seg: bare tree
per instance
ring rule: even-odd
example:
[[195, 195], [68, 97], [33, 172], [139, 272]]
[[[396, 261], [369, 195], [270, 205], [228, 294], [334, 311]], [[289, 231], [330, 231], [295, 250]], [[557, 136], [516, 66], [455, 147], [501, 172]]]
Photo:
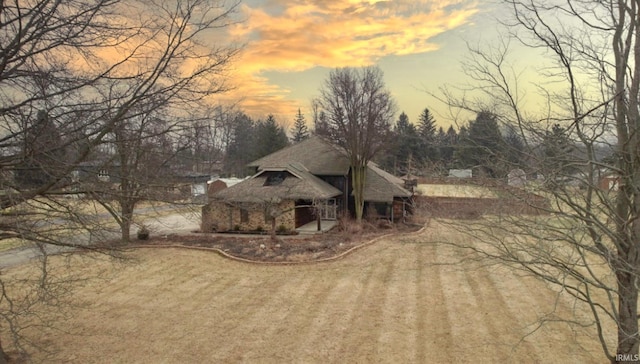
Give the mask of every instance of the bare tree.
[[167, 191], [173, 182], [173, 171], [170, 164], [176, 154], [170, 139], [170, 131], [181, 123], [179, 118], [171, 122], [164, 120], [161, 115], [167, 117], [167, 110], [159, 108], [154, 110], [146, 109], [120, 124], [106, 139], [109, 152], [104, 160], [99, 162], [99, 169], [104, 171], [104, 181], [101, 177], [78, 181], [79, 189], [86, 194], [89, 199], [98, 203], [114, 218], [120, 228], [121, 240], [127, 243], [130, 239], [130, 230], [134, 220], [134, 209], [141, 201], [171, 201], [170, 195]]
[[[613, 363], [637, 361], [640, 342], [638, 327], [638, 281], [640, 270], [640, 90], [640, 2], [628, 0], [601, 2], [564, 1], [522, 1], [505, 0], [505, 4], [513, 11], [513, 21], [506, 24], [513, 30], [511, 39], [519, 41], [519, 46], [543, 50], [548, 62], [537, 79], [548, 82], [537, 85], [548, 103], [545, 115], [530, 116], [524, 110], [523, 85], [518, 82], [521, 75], [510, 62], [508, 41], [504, 41], [499, 48], [473, 49], [464, 69], [473, 81], [462, 97], [445, 89], [446, 101], [451, 107], [477, 111], [489, 104], [504, 123], [510, 123], [519, 134], [526, 152], [528, 174], [544, 171], [554, 183], [531, 183], [529, 189], [548, 198], [550, 206], [535, 204], [544, 217], [497, 214], [472, 222], [466, 220], [460, 229], [474, 236], [467, 247], [521, 269], [557, 286], [591, 314], [589, 320], [578, 317], [560, 317], [567, 323], [594, 326], [606, 357]], [[560, 135], [572, 151], [555, 147], [551, 160], [545, 146], [554, 135]], [[527, 194], [520, 191], [518, 196], [526, 201]]]
[[[16, 241], [33, 243], [39, 247], [43, 257], [41, 285], [33, 288], [40, 293], [54, 286], [48, 285], [46, 257], [51, 246], [90, 249], [100, 249], [98, 245], [88, 245], [101, 222], [80, 202], [67, 195], [81, 192], [77, 172], [100, 152], [113, 135], [120, 133], [146, 107], [157, 105], [172, 110], [172, 115], [181, 115], [209, 96], [227, 89], [222, 73], [238, 50], [232, 47], [211, 46], [210, 40], [216, 29], [230, 24], [237, 4], [226, 5], [216, 0], [174, 1], [98, 0], [76, 1], [41, 0], [0, 2], [0, 185], [2, 189], [0, 196], [0, 242]], [[17, 341], [20, 328], [15, 313], [23, 309], [6, 294], [0, 297], [0, 323]], [[4, 340], [2, 344], [30, 350], [16, 342]], [[39, 178], [28, 178], [31, 182], [25, 184], [20, 172]], [[40, 297], [53, 297], [41, 294], [33, 296], [41, 302]], [[2, 350], [0, 359], [7, 359]]]
[[385, 87], [382, 71], [376, 67], [366, 67], [361, 69], [343, 68], [332, 71], [321, 90], [319, 105], [328, 117], [327, 122], [328, 133], [335, 142], [345, 150], [350, 159], [352, 182], [356, 216], [358, 223], [362, 220], [364, 208], [364, 190], [367, 165], [377, 153], [387, 146], [391, 125], [396, 109], [395, 103], [390, 93]]

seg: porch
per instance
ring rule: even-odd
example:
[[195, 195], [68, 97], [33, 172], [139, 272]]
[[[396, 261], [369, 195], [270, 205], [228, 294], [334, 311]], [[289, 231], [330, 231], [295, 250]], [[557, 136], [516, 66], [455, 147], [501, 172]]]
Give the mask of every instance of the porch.
[[302, 235], [310, 235], [324, 233], [332, 229], [337, 224], [337, 220], [326, 220], [322, 219], [321, 222], [321, 229], [322, 230], [318, 231], [318, 225], [317, 221], [313, 221], [305, 224], [297, 228], [296, 227], [296, 232]]

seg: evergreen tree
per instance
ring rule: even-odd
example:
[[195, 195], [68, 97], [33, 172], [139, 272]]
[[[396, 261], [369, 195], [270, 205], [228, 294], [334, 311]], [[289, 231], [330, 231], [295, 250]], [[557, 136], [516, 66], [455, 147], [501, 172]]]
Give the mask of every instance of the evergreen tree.
[[309, 131], [306, 125], [306, 122], [303, 114], [301, 114], [301, 110], [299, 109], [292, 129], [291, 130], [292, 137], [291, 140], [293, 143], [297, 143], [308, 138], [309, 136]]
[[550, 131], [546, 131], [542, 144], [542, 173], [544, 174], [546, 183], [552, 185], [565, 179], [578, 170], [574, 162], [575, 158], [574, 156], [575, 148], [569, 137], [567, 130], [558, 124], [554, 124]]
[[445, 140], [447, 135], [444, 130], [443, 127], [439, 127], [438, 130], [436, 137], [436, 142], [437, 140], [438, 145], [442, 145]]
[[454, 153], [456, 146], [458, 142], [458, 134], [454, 128], [451, 125], [446, 132], [441, 128], [438, 134], [439, 136], [439, 154], [445, 168], [448, 169], [453, 168], [454, 157]]
[[474, 168], [484, 176], [495, 178], [506, 176], [505, 160], [506, 150], [505, 143], [499, 128], [496, 115], [487, 111], [482, 111], [477, 114], [477, 118], [469, 123], [468, 131], [468, 135], [460, 138], [460, 142], [456, 150], [456, 159], [462, 168]]
[[440, 155], [437, 144], [435, 119], [428, 109], [426, 107], [419, 117], [418, 131], [421, 141], [419, 159], [424, 162], [429, 161], [434, 162], [440, 159]]
[[225, 171], [231, 175], [243, 177], [251, 173], [245, 166], [253, 160], [253, 152], [255, 127], [253, 120], [244, 113], [241, 113], [232, 120], [232, 131], [229, 143], [227, 147], [225, 162]]
[[65, 149], [59, 146], [62, 144], [61, 137], [57, 127], [46, 111], [40, 110], [37, 114], [36, 120], [31, 121], [29, 126], [25, 129], [22, 156], [22, 160], [17, 167], [15, 176], [16, 180], [22, 187], [29, 188], [36, 188], [41, 187], [55, 180], [60, 172], [64, 162]]
[[418, 130], [422, 138], [428, 141], [434, 141], [436, 134], [436, 127], [435, 120], [433, 116], [430, 112], [426, 107], [419, 117], [419, 121]]
[[289, 142], [284, 128], [278, 125], [273, 115], [268, 115], [267, 120], [258, 122], [255, 128], [255, 133], [253, 159], [257, 159], [281, 149], [287, 146]]
[[409, 122], [408, 116], [403, 112], [399, 117], [393, 130], [395, 136], [390, 153], [388, 153], [392, 160], [387, 159], [385, 167], [392, 169], [395, 174], [406, 174], [412, 172], [409, 170], [415, 168], [422, 161], [421, 139], [415, 126]]
[[510, 124], [511, 125], [507, 125], [505, 132], [504, 139], [506, 147], [506, 154], [507, 160], [510, 165], [510, 168], [526, 168], [526, 160], [525, 145], [523, 140], [520, 134], [514, 126]]

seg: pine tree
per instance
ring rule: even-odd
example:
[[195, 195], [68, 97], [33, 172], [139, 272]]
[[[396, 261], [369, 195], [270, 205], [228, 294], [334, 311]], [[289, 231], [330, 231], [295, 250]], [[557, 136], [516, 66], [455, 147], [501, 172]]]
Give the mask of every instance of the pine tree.
[[255, 131], [255, 138], [253, 159], [257, 159], [267, 155], [283, 148], [289, 144], [289, 141], [284, 128], [278, 125], [273, 115], [270, 114], [265, 121], [261, 121], [257, 123]]
[[60, 133], [55, 124], [46, 111], [38, 111], [36, 119], [31, 121], [24, 134], [24, 142], [21, 162], [16, 170], [15, 178], [23, 187], [30, 188], [35, 188], [40, 187], [55, 180], [57, 175], [62, 168], [64, 161], [65, 149], [59, 146], [62, 144]]
[[505, 131], [504, 139], [506, 146], [507, 150], [507, 154], [506, 156], [511, 168], [524, 168], [526, 164], [526, 158], [525, 145], [522, 137], [513, 125], [509, 124]]
[[461, 138], [456, 151], [456, 160], [464, 168], [475, 168], [482, 174], [488, 177], [496, 178], [506, 175], [505, 166], [506, 145], [499, 128], [496, 115], [487, 111], [482, 111], [477, 114], [477, 118], [469, 123], [468, 131], [468, 135], [462, 138], [462, 128], [460, 134]]
[[298, 112], [293, 126], [290, 131], [292, 135], [291, 141], [294, 143], [297, 143], [308, 138], [309, 136], [309, 131], [306, 125], [305, 117], [298, 108]]
[[426, 107], [419, 117], [418, 131], [421, 141], [421, 147], [420, 145], [421, 152], [417, 156], [421, 162], [425, 162], [429, 161], [434, 162], [440, 159], [440, 156], [436, 134], [436, 129], [435, 120], [433, 116]]
[[555, 124], [545, 135], [542, 144], [542, 172], [548, 185], [553, 185], [562, 181], [578, 170], [574, 162], [575, 158], [573, 155], [576, 148], [569, 138], [567, 130], [558, 124]]
[[233, 119], [233, 124], [231, 138], [227, 148], [225, 162], [225, 170], [230, 174], [242, 177], [250, 173], [245, 166], [253, 160], [253, 149], [255, 134], [255, 126], [253, 120], [245, 114], [241, 113]]
[[422, 138], [427, 141], [432, 142], [435, 140], [436, 133], [436, 129], [435, 120], [433, 116], [430, 112], [426, 107], [419, 117], [419, 121], [418, 130]]
[[409, 122], [408, 116], [403, 112], [399, 117], [394, 128], [393, 132], [395, 136], [392, 149], [390, 155], [393, 161], [387, 161], [387, 165], [393, 163], [393, 173], [409, 173], [410, 163], [414, 168], [422, 159], [421, 141], [417, 130], [415, 126]]
[[442, 127], [439, 133], [439, 153], [440, 157], [443, 162], [446, 169], [453, 168], [454, 154], [455, 149], [458, 142], [458, 134], [454, 128], [450, 126], [445, 133]]

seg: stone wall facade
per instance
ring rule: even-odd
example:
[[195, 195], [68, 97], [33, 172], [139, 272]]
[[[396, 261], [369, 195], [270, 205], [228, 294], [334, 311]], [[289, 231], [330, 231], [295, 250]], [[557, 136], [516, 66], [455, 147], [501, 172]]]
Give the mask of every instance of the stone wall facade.
[[[265, 215], [265, 209], [262, 204], [258, 204], [239, 206], [218, 201], [214, 201], [202, 207], [202, 218], [201, 229], [203, 232], [224, 231], [269, 231], [271, 228], [271, 222]], [[276, 218], [276, 229], [283, 228], [290, 231], [295, 230], [295, 204], [293, 200], [287, 200], [279, 203], [275, 208], [279, 211], [285, 211]]]

